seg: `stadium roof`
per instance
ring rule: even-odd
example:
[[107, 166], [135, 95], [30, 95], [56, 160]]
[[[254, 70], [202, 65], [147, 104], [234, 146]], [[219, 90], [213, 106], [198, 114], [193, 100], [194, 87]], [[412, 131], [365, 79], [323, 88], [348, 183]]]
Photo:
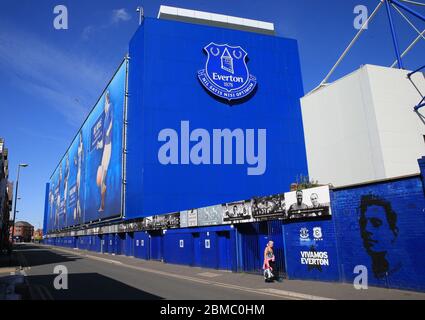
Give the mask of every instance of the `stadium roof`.
[[169, 6], [161, 5], [158, 14], [158, 19], [165, 19], [207, 25], [252, 32], [274, 35], [275, 31], [273, 23], [224, 15], [201, 11], [192, 10]]

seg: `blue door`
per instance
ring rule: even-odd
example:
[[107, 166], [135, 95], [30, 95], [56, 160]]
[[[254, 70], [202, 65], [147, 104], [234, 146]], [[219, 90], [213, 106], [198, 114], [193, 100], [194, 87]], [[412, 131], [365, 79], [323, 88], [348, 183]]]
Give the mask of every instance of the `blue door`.
[[149, 260], [150, 258], [150, 237], [147, 233], [143, 232], [136, 232], [134, 238], [134, 256], [141, 259]]
[[194, 248], [193, 252], [194, 256], [193, 262], [193, 266], [200, 267], [201, 265], [202, 254], [201, 253], [201, 240], [200, 233], [193, 233], [193, 244]]
[[108, 252], [109, 254], [113, 254], [114, 253], [115, 245], [115, 234], [109, 234], [108, 237], [109, 242], [108, 243]]
[[121, 254], [125, 253], [125, 233], [118, 233], [120, 234], [115, 234], [115, 248], [114, 253], [117, 255], [121, 255]]
[[265, 236], [267, 239], [267, 222], [260, 222], [262, 223], [257, 223], [241, 224], [237, 226], [239, 232], [241, 236], [240, 239], [241, 256], [242, 256], [241, 266], [242, 271], [249, 272], [258, 273], [262, 273], [263, 257], [263, 251], [265, 247], [262, 245], [268, 242], [264, 238]]
[[103, 234], [102, 236], [101, 247], [101, 253], [108, 253], [108, 247], [109, 241], [108, 236], [107, 234]]
[[217, 269], [218, 267], [218, 254], [217, 237], [216, 232], [210, 231], [206, 232], [201, 232], [201, 267]]
[[150, 232], [151, 237], [150, 242], [150, 259], [155, 260], [162, 260], [163, 258], [162, 249], [163, 251], [162, 242], [162, 230], [158, 230], [160, 231], [154, 231]]
[[131, 232], [126, 234], [125, 247], [125, 248], [124, 252], [126, 256], [134, 256], [134, 232]]
[[222, 232], [217, 232], [218, 242], [218, 252], [219, 256], [218, 260], [219, 260], [218, 268], [224, 270], [232, 270], [232, 258], [233, 258], [230, 251], [230, 243], [231, 239], [229, 231], [220, 231]]
[[274, 251], [276, 258], [276, 267], [279, 269], [279, 273], [285, 273], [285, 264], [283, 250], [283, 245], [282, 222], [278, 220], [273, 221], [263, 222], [256, 223], [242, 224], [236, 226], [240, 235], [240, 240], [238, 244], [240, 246], [241, 254], [241, 259], [239, 267], [242, 271], [249, 272], [258, 273], [262, 272], [262, 266], [264, 258], [264, 250], [269, 240], [274, 241]]

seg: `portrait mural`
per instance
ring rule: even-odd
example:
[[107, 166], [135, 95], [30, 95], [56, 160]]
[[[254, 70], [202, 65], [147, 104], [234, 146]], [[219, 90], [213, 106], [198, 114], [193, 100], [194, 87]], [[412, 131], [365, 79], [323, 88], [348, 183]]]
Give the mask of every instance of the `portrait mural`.
[[374, 194], [361, 196], [360, 205], [360, 216], [359, 223], [361, 236], [365, 250], [371, 259], [372, 272], [376, 278], [381, 279], [387, 276], [395, 273], [401, 269], [402, 265], [397, 256], [394, 250], [397, 243], [399, 232], [397, 224], [397, 213], [393, 210], [390, 202]]

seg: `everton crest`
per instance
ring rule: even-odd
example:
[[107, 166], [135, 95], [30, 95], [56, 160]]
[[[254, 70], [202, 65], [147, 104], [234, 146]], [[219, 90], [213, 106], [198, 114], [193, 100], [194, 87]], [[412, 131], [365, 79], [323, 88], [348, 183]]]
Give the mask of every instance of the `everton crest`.
[[249, 95], [255, 88], [257, 84], [256, 78], [249, 73], [246, 63], [247, 53], [241, 46], [230, 46], [226, 44], [219, 44], [211, 43], [204, 48], [208, 56], [205, 69], [198, 71], [198, 77], [203, 86], [211, 93], [219, 97], [229, 101], [243, 98]]

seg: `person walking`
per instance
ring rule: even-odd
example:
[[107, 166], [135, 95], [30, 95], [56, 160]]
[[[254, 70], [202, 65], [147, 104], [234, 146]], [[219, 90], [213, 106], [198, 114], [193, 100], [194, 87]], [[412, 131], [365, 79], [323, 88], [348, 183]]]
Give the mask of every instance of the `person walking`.
[[273, 241], [269, 241], [264, 251], [264, 261], [263, 266], [264, 272], [265, 282], [272, 282], [275, 280], [279, 281], [278, 270], [276, 266], [274, 251], [273, 249], [274, 243]]

